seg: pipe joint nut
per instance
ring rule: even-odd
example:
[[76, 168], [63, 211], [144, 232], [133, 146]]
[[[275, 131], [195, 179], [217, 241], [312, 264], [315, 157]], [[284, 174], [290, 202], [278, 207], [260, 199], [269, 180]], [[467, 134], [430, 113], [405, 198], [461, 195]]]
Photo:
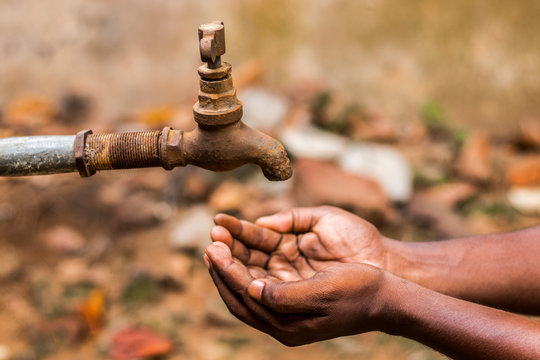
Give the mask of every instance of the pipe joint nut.
[[160, 155], [161, 163], [162, 167], [167, 170], [171, 170], [176, 167], [181, 166], [186, 166], [183, 153], [181, 148], [183, 136], [183, 130], [174, 130], [169, 127], [165, 127], [162, 132], [161, 139], [161, 151]]

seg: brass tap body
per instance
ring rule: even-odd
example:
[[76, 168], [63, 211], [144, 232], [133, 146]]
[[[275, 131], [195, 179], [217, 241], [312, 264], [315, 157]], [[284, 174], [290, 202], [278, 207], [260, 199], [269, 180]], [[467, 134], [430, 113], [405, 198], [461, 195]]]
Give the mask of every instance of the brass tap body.
[[197, 69], [200, 77], [198, 101], [193, 108], [194, 119], [198, 125], [194, 130], [187, 132], [166, 127], [161, 131], [135, 132], [100, 135], [94, 135], [88, 130], [80, 132], [76, 138], [74, 146], [77, 167], [82, 177], [89, 176], [100, 170], [161, 166], [168, 170], [190, 164], [214, 171], [228, 171], [248, 163], [253, 163], [260, 166], [265, 176], [270, 180], [285, 180], [291, 177], [292, 169], [286, 151], [280, 143], [271, 137], [249, 127], [242, 122], [242, 103], [237, 98], [231, 75], [232, 65], [221, 61], [221, 57], [225, 52], [225, 37], [223, 22], [213, 22], [199, 26], [198, 32], [201, 60], [206, 63]]

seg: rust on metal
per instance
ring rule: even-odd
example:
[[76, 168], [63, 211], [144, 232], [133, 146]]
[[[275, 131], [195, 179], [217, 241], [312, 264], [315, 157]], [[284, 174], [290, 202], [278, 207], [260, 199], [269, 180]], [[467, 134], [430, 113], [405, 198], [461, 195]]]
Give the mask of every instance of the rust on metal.
[[156, 167], [161, 165], [160, 154], [160, 131], [144, 131], [142, 132], [132, 132], [105, 134], [88, 135], [84, 150], [84, 160], [90, 171], [118, 169], [141, 168], [148, 167]]
[[167, 170], [171, 170], [176, 167], [181, 166], [186, 166], [185, 157], [182, 153], [182, 149], [183, 131], [175, 130], [168, 127], [163, 129], [161, 139], [161, 160], [163, 168]]
[[[225, 36], [223, 22], [216, 21], [211, 23], [202, 25], [198, 29], [201, 60], [206, 63], [197, 69], [200, 77], [198, 101], [193, 108], [194, 118], [198, 125], [193, 131], [185, 132], [167, 127], [160, 131], [151, 131], [105, 134], [92, 134], [91, 129], [78, 132], [73, 143], [73, 157], [66, 156], [66, 148], [53, 152], [60, 160], [41, 166], [45, 161], [37, 163], [34, 159], [22, 170], [17, 164], [0, 167], [0, 174], [17, 175], [38, 174], [72, 171], [78, 170], [82, 177], [88, 177], [101, 170], [153, 167], [161, 166], [168, 170], [189, 164], [214, 171], [228, 171], [248, 163], [253, 163], [260, 166], [265, 176], [270, 180], [287, 180], [293, 173], [286, 151], [278, 141], [269, 136], [247, 126], [241, 120], [243, 114], [241, 101], [237, 98], [231, 75], [232, 69], [231, 65], [221, 61], [221, 56], [225, 54]], [[43, 142], [36, 141], [36, 151], [46, 147], [46, 154], [50, 154], [50, 141], [46, 138]], [[4, 147], [0, 146], [0, 150], [9, 148], [12, 142], [6, 142]], [[20, 156], [22, 149], [14, 155], [10, 157]], [[19, 146], [21, 141], [15, 141]]]
[[74, 153], [76, 166], [79, 173], [81, 177], [88, 177], [96, 173], [94, 169], [94, 171], [90, 170], [86, 161], [85, 160], [85, 148], [86, 140], [88, 135], [92, 134], [92, 130], [82, 130], [76, 134], [75, 140], [73, 145], [74, 147]]
[[230, 64], [223, 62], [219, 59], [225, 52], [225, 46], [224, 27], [221, 21], [199, 26], [199, 33], [201, 60], [207, 63], [197, 69], [200, 76], [200, 87], [198, 101], [193, 108], [194, 118], [198, 125], [193, 131], [185, 133], [179, 132], [181, 150], [177, 151], [182, 164], [191, 164], [215, 171], [228, 171], [248, 163], [254, 163], [260, 166], [265, 176], [270, 180], [286, 180], [293, 174], [289, 159], [282, 145], [276, 140], [244, 124], [241, 119], [243, 113], [241, 101], [237, 99], [231, 76], [232, 68]]
[[207, 62], [209, 67], [210, 68], [215, 69], [221, 66], [221, 57], [225, 52], [225, 41], [224, 24], [220, 21], [215, 21], [210, 23], [201, 25], [198, 30], [200, 53], [202, 62]]

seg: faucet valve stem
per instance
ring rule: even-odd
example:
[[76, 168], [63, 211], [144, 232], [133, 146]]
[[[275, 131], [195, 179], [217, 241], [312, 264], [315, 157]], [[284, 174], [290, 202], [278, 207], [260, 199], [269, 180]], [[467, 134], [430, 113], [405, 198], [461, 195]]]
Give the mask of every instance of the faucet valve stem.
[[231, 74], [231, 65], [225, 62], [221, 62], [221, 56], [225, 54], [225, 35], [223, 22], [219, 21], [215, 21], [210, 23], [201, 25], [198, 30], [199, 40], [199, 45], [201, 60], [207, 63], [198, 68], [200, 79], [198, 102], [193, 106], [194, 119], [200, 125], [208, 127], [217, 126], [222, 126], [232, 124], [240, 120], [243, 114], [242, 107], [242, 103], [236, 98], [236, 90], [233, 85]]
[[198, 30], [200, 53], [202, 62], [206, 62], [208, 64], [208, 68], [213, 69], [218, 69], [221, 65], [221, 57], [225, 52], [225, 41], [224, 24], [220, 21], [215, 21], [210, 23], [201, 25]]

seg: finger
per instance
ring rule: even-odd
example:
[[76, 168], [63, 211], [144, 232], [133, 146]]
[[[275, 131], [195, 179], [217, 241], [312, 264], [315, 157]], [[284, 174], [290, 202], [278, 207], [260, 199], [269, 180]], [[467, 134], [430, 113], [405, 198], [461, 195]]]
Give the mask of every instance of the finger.
[[315, 224], [322, 215], [320, 208], [294, 208], [273, 215], [259, 218], [256, 222], [257, 225], [283, 233], [291, 232], [296, 233], [308, 232]]
[[252, 297], [271, 309], [279, 313], [319, 313], [323, 310], [324, 301], [321, 295], [324, 292], [314, 284], [312, 280], [289, 281], [277, 281], [258, 279], [251, 282], [248, 287], [248, 294]]
[[230, 248], [225, 244], [220, 242], [216, 242], [206, 248], [206, 253], [211, 263], [212, 267], [232, 290], [241, 294], [242, 292], [253, 279], [249, 273], [247, 267], [240, 262], [234, 260]]
[[257, 249], [266, 252], [271, 252], [278, 248], [281, 241], [281, 234], [272, 230], [258, 226], [252, 223], [238, 219], [232, 216], [224, 214], [218, 214], [214, 219], [215, 225], [220, 225], [227, 229], [231, 233], [233, 237], [244, 243], [247, 247]]
[[227, 246], [232, 247], [233, 240], [234, 240], [232, 236], [229, 231], [225, 228], [221, 226], [214, 226], [211, 231], [210, 233], [212, 240], [212, 241], [216, 241], [225, 243]]
[[240, 299], [241, 299], [233, 293], [210, 265], [209, 270], [210, 275], [216, 287], [221, 298], [222, 298], [232, 315], [249, 325], [261, 331], [268, 333], [270, 330], [269, 326], [261, 319], [256, 316]]
[[238, 259], [246, 265], [264, 267], [269, 259], [269, 255], [266, 253], [258, 250], [250, 249], [241, 242], [233, 238], [230, 232], [224, 226], [215, 226], [211, 231], [210, 235], [214, 242], [221, 242], [227, 245], [231, 250], [232, 256]]
[[272, 328], [276, 328], [279, 324], [280, 319], [275, 317], [277, 315], [250, 297], [247, 291], [248, 285], [255, 279], [249, 274], [249, 270], [242, 264], [234, 261], [231, 255], [230, 250], [225, 244], [217, 242], [205, 249], [210, 261], [212, 268], [229, 289], [238, 296], [241, 296], [246, 307], [264, 321]]

